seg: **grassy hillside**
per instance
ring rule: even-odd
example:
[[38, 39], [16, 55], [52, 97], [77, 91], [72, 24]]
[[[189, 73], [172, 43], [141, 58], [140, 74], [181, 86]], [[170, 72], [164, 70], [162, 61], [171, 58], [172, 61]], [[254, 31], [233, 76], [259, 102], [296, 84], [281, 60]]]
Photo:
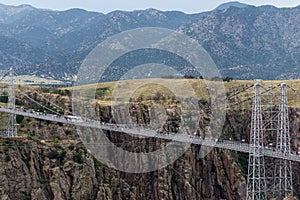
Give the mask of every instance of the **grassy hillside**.
[[[175, 97], [173, 92], [164, 86], [171, 86], [176, 89], [176, 94], [182, 95], [187, 97], [191, 94], [186, 91], [189, 86], [194, 90], [196, 99], [209, 99], [209, 90], [207, 89], [213, 82], [200, 79], [141, 79], [139, 80], [128, 80], [116, 82], [110, 82], [100, 83], [96, 85], [87, 85], [70, 88], [63, 88], [62, 90], [80, 91], [81, 95], [83, 96], [92, 89], [96, 89], [96, 97], [99, 101], [100, 104], [110, 105], [111, 103], [112, 96], [116, 97], [125, 97], [129, 96], [129, 91], [133, 91], [131, 96], [132, 100], [146, 101], [158, 99], [163, 100], [168, 100]], [[284, 82], [294, 90], [288, 88], [288, 97], [289, 105], [293, 107], [300, 107], [300, 80], [271, 81], [253, 80], [235, 80], [228, 82], [223, 82], [227, 96], [231, 97], [231, 96], [256, 83], [259, 83], [266, 88], [270, 86], [277, 86]], [[233, 101], [236, 103], [252, 97], [253, 93], [253, 88], [251, 88], [240, 94], [240, 98]], [[118, 94], [113, 93], [115, 90]], [[139, 87], [142, 83], [143, 86]], [[183, 87], [187, 85], [187, 88]]]

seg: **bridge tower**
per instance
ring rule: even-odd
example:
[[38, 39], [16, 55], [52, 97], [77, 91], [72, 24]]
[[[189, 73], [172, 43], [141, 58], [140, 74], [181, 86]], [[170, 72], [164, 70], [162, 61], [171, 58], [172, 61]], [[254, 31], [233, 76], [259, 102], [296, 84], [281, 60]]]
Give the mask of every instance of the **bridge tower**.
[[[287, 93], [286, 84], [282, 82], [281, 87], [281, 102], [279, 106], [279, 114], [278, 127], [276, 141], [276, 150], [281, 151], [286, 154], [291, 154], [290, 138], [289, 127], [288, 106]], [[274, 183], [273, 196], [279, 199], [283, 199], [289, 195], [293, 195], [292, 168], [291, 161], [283, 159], [276, 159], [274, 174]]]
[[[8, 103], [7, 107], [10, 109], [15, 109], [15, 102], [14, 85], [14, 72], [12, 68], [10, 68], [9, 73], [8, 90], [9, 90], [8, 95]], [[16, 121], [16, 115], [11, 113], [10, 115], [9, 113], [7, 128], [6, 132], [6, 136], [17, 136]]]
[[266, 187], [265, 169], [265, 165], [264, 156], [262, 152], [263, 148], [263, 130], [262, 109], [261, 102], [260, 85], [256, 83], [254, 86], [254, 93], [252, 109], [251, 127], [250, 138], [250, 142], [249, 163], [248, 167], [247, 196], [247, 200], [263, 200], [267, 198]]

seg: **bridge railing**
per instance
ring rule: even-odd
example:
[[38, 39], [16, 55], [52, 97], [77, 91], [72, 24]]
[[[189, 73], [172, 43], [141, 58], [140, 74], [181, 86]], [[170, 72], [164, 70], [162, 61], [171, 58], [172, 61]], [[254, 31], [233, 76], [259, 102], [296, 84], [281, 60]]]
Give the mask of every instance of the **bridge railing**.
[[[236, 151], [242, 152], [249, 153], [253, 147], [249, 144], [238, 141], [222, 140], [217, 139], [213, 138], [208, 139], [204, 139], [198, 136], [180, 134], [176, 133], [168, 132], [161, 132], [144, 127], [142, 129], [139, 125], [129, 124], [115, 124], [105, 123], [89, 119], [85, 119], [75, 120], [66, 116], [41, 113], [35, 113], [31, 111], [22, 109], [9, 109], [4, 107], [0, 107], [0, 112], [11, 113], [18, 115], [40, 119], [44, 120], [57, 122], [85, 127], [101, 129], [113, 131], [118, 132], [122, 132], [133, 135], [137, 136], [150, 137], [154, 137], [167, 140], [171, 140], [181, 142], [201, 145], [211, 147], [219, 148]], [[267, 147], [261, 147], [262, 153], [264, 155], [270, 157], [289, 160], [300, 162], [300, 155], [295, 154], [287, 154], [280, 151], [275, 151], [275, 149]]]

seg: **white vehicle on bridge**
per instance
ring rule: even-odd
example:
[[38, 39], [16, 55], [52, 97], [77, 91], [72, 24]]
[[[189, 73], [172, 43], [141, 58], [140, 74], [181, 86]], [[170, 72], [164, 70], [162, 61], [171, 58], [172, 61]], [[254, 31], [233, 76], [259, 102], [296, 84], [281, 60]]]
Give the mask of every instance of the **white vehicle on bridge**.
[[82, 118], [77, 116], [68, 115], [66, 117], [65, 115], [65, 119], [68, 121], [75, 122], [83, 122], [83, 119]]

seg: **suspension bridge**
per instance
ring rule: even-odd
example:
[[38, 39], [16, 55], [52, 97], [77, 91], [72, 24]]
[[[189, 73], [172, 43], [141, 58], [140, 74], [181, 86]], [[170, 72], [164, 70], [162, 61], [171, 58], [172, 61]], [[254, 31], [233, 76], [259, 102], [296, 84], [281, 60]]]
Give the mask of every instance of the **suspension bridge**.
[[[281, 199], [290, 195], [293, 196], [293, 185], [291, 161], [300, 162], [300, 156], [292, 151], [290, 141], [287, 90], [288, 85], [283, 83], [279, 86], [267, 88], [259, 84], [255, 84], [243, 90], [254, 89], [254, 94], [252, 98], [252, 113], [251, 122], [250, 143], [245, 143], [237, 141], [225, 140], [220, 140], [216, 138], [202, 139], [204, 138], [194, 135], [190, 135], [168, 132], [163, 134], [155, 130], [137, 125], [131, 124], [119, 124], [105, 123], [90, 119], [67, 115], [61, 115], [54, 111], [55, 114], [43, 113], [36, 113], [31, 110], [19, 109], [15, 108], [14, 77], [14, 71], [11, 69], [5, 73], [0, 81], [2, 81], [4, 76], [8, 76], [8, 101], [7, 106], [0, 106], [0, 112], [8, 114], [7, 130], [1, 135], [7, 137], [17, 137], [16, 120], [16, 115], [54, 122], [99, 129], [117, 132], [126, 133], [135, 136], [150, 137], [187, 143], [247, 153], [249, 154], [247, 189], [247, 200], [260, 200], [275, 197]], [[276, 136], [276, 146], [271, 148], [265, 143], [265, 135], [269, 132], [273, 132]], [[265, 158], [271, 158], [275, 160], [275, 165], [270, 178], [266, 173]], [[273, 91], [279, 88], [279, 93]], [[272, 183], [267, 182], [271, 179]], [[30, 100], [35, 101], [28, 96]]]

